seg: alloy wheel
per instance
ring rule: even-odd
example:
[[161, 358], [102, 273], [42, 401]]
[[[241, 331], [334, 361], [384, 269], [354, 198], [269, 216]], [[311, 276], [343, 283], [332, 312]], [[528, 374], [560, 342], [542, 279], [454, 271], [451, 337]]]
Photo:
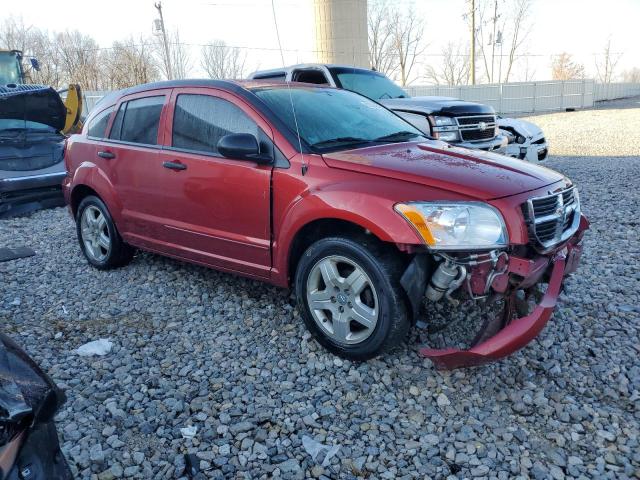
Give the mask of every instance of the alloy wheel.
[[319, 260], [311, 269], [307, 282], [306, 300], [313, 318], [324, 334], [337, 343], [351, 345], [360, 343], [367, 339], [374, 331], [378, 320], [379, 312], [378, 297], [373, 283], [362, 267], [352, 260], [342, 256], [332, 255]]
[[82, 239], [87, 255], [97, 262], [103, 262], [109, 255], [111, 248], [111, 240], [106, 219], [102, 212], [96, 206], [90, 205], [84, 211], [81, 218], [81, 231]]

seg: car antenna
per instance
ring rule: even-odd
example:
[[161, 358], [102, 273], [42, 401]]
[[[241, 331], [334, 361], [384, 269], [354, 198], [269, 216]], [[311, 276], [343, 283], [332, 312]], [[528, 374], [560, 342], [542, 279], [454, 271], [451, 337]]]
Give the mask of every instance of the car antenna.
[[287, 87], [295, 125], [296, 133], [298, 141], [302, 164], [302, 175], [305, 176], [308, 170], [308, 165], [305, 161], [302, 145], [299, 127], [295, 108], [291, 91], [290, 82], [286, 77], [287, 74], [283, 51], [281, 43], [276, 15], [275, 4], [275, 0], [271, 0], [274, 24], [283, 67], [285, 71], [285, 82]]

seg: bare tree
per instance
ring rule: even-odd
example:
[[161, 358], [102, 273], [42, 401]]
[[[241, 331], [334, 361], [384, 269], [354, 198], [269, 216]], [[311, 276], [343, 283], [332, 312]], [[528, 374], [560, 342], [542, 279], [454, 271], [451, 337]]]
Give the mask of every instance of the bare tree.
[[210, 78], [219, 79], [232, 79], [243, 78], [245, 71], [246, 54], [236, 47], [231, 47], [221, 40], [214, 40], [209, 44], [202, 47], [201, 66]]
[[55, 87], [59, 87], [61, 82], [61, 75], [58, 56], [55, 46], [50, 40], [48, 32], [36, 28], [31, 26], [27, 27], [21, 17], [17, 17], [9, 16], [0, 26], [0, 48], [11, 50], [20, 50], [28, 57], [34, 57], [39, 60], [40, 68], [40, 72], [29, 68], [28, 63], [25, 65], [28, 74], [33, 82], [51, 85]]
[[583, 65], [574, 61], [572, 55], [566, 52], [564, 52], [554, 57], [551, 64], [552, 74], [552, 79], [557, 80], [584, 79], [585, 74]]
[[397, 64], [392, 47], [392, 33], [389, 22], [390, 14], [390, 10], [386, 0], [380, 0], [369, 3], [368, 14], [368, 37], [370, 64], [372, 68], [387, 75], [391, 75], [397, 69]]
[[406, 86], [412, 81], [411, 76], [413, 68], [415, 67], [419, 57], [424, 51], [426, 47], [423, 41], [425, 27], [423, 21], [417, 17], [413, 8], [401, 11], [395, 8], [391, 13], [389, 28], [391, 33], [391, 49], [397, 63], [397, 69], [400, 81], [402, 86]]
[[478, 0], [478, 19], [476, 31], [476, 43], [478, 51], [484, 70], [484, 78], [489, 83], [508, 82], [521, 51], [531, 30], [530, 11], [532, 0], [506, 0], [502, 2], [495, 0]]
[[451, 86], [458, 85], [465, 85], [469, 84], [470, 78], [470, 59], [468, 47], [463, 46], [460, 42], [450, 42], [442, 48], [442, 61], [440, 66], [436, 67], [429, 65], [426, 71], [426, 78], [435, 84], [442, 84]]
[[139, 84], [158, 80], [160, 75], [158, 67], [151, 54], [151, 42], [142, 38], [136, 41], [132, 36], [128, 39], [114, 42], [111, 48], [104, 51], [101, 59], [103, 88], [110, 89], [120, 89]]
[[77, 31], [67, 31], [55, 34], [55, 48], [60, 60], [60, 68], [62, 73], [63, 83], [79, 83], [83, 89], [92, 90], [96, 90], [100, 88], [101, 77], [100, 72], [99, 52], [100, 52], [99, 46], [93, 38]]
[[[157, 65], [160, 71], [165, 79], [179, 79], [188, 77], [192, 69], [192, 60], [187, 45], [181, 42], [179, 32], [177, 29], [172, 33], [167, 31], [167, 43], [166, 47], [162, 38], [156, 38], [154, 44], [154, 48]], [[166, 56], [168, 52], [169, 57], [168, 62]]]
[[623, 78], [624, 82], [635, 83], [640, 83], [640, 68], [636, 67], [626, 70], [623, 74]]
[[603, 52], [599, 57], [601, 58], [596, 57], [595, 63], [598, 80], [605, 85], [611, 83], [614, 77], [616, 67], [622, 55], [612, 52], [611, 47], [611, 38], [608, 38], [603, 50]]

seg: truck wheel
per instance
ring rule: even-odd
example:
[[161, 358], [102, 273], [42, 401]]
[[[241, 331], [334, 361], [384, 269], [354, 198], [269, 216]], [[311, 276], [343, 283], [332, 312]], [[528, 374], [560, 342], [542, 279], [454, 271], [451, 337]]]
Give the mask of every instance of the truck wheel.
[[330, 351], [345, 358], [358, 361], [370, 359], [396, 346], [405, 339], [410, 325], [405, 301], [399, 279], [403, 270], [403, 262], [398, 252], [385, 248], [377, 240], [364, 237], [353, 239], [335, 237], [322, 239], [311, 245], [304, 253], [297, 266], [295, 284], [298, 307], [309, 330], [322, 345]]
[[134, 249], [123, 241], [119, 234], [106, 206], [102, 200], [95, 196], [87, 196], [80, 202], [76, 216], [76, 227], [78, 239], [83, 253], [88, 262], [97, 269], [106, 270], [121, 267], [130, 262], [133, 257]]

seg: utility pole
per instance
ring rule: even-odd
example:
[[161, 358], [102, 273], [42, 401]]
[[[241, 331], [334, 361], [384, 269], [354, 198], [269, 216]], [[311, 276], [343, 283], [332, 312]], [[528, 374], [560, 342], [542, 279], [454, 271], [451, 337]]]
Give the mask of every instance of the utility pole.
[[167, 78], [169, 80], [173, 79], [171, 64], [171, 60], [168, 42], [165, 27], [162, 10], [161, 1], [154, 4], [159, 13], [161, 30], [163, 41], [165, 56], [165, 64], [166, 68]]
[[471, 16], [471, 53], [471, 84], [474, 85], [476, 84], [476, 79], [475, 56], [475, 0], [470, 0], [471, 10], [470, 14]]
[[498, 0], [494, 0], [494, 8], [493, 27], [493, 31], [491, 39], [492, 48], [491, 59], [491, 76], [490, 83], [494, 83], [494, 60], [495, 56], [496, 36], [496, 30], [498, 15], [497, 16], [498, 6]]

